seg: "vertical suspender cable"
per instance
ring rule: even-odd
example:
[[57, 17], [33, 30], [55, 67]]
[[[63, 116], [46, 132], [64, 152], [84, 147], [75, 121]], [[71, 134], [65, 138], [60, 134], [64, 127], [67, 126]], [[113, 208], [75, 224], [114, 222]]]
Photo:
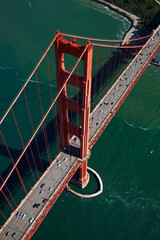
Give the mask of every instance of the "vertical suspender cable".
[[[21, 176], [17, 167], [17, 163], [14, 163], [14, 161], [10, 152], [7, 145], [5, 140], [1, 131], [0, 132], [0, 133], [6, 148], [12, 162], [14, 167], [15, 170], [16, 168], [16, 171], [21, 183], [26, 195], [28, 194], [24, 184]], [[11, 171], [8, 175], [1, 187], [0, 191], [2, 191], [2, 189], [4, 185], [4, 183], [5, 185], [10, 176], [13, 171], [12, 169]], [[36, 215], [35, 211], [34, 211], [32, 203], [29, 197], [28, 198], [34, 213]]]
[[[17, 208], [17, 205], [12, 195], [7, 186], [6, 184], [5, 186], [8, 192], [14, 203]], [[1, 175], [0, 177], [2, 181], [3, 183], [4, 181], [2, 177]]]
[[96, 63], [96, 69], [95, 76], [94, 89], [93, 103], [93, 109], [95, 107], [96, 95], [96, 91], [97, 81], [98, 69], [98, 65], [99, 51], [99, 46], [97, 46], [97, 50]]
[[1, 210], [0, 211], [1, 216], [2, 215], [5, 220], [7, 220], [6, 216], [5, 216]]
[[[12, 206], [7, 197], [3, 191], [4, 190], [1, 191], [7, 202], [11, 208], [14, 213], [15, 210]], [[22, 222], [19, 218], [18, 216], [18, 220], [25, 231], [26, 231], [26, 230]]]
[[[35, 130], [34, 129], [33, 123], [30, 110], [29, 107], [28, 100], [27, 102], [27, 97], [25, 92], [25, 88], [24, 90], [24, 94], [26, 102], [29, 115], [30, 119], [33, 132], [33, 134]], [[44, 173], [44, 170], [41, 158], [39, 149], [37, 139], [35, 135], [35, 137], [36, 146], [38, 153], [38, 155], [39, 157], [42, 170]], [[37, 173], [38, 179], [39, 177], [37, 166], [34, 158], [34, 162]]]
[[[14, 112], [12, 107], [11, 109], [14, 119], [18, 132], [22, 143], [23, 148], [25, 148], [23, 140], [21, 135], [20, 130], [18, 126], [18, 125]], [[25, 152], [26, 157], [28, 162], [29, 168], [30, 166], [30, 170], [35, 184], [35, 180], [34, 176], [30, 163], [27, 153]]]
[[[42, 124], [43, 133], [44, 137], [45, 143], [47, 154], [49, 164], [50, 166], [51, 161], [51, 157], [49, 145], [47, 143], [47, 134], [46, 130], [47, 132], [45, 125], [45, 120]], [[42, 117], [44, 118], [43, 109], [41, 98], [40, 91], [39, 87], [38, 80], [37, 72], [35, 72], [37, 85], [39, 96], [40, 104], [42, 113]], [[54, 183], [53, 174], [50, 168], [53, 184], [53, 189], [54, 187]], [[44, 123], [44, 128], [43, 126]]]
[[[49, 66], [48, 54], [46, 55], [47, 65], [48, 72], [49, 82], [50, 89], [51, 99], [53, 103], [53, 98], [51, 86], [51, 80]], [[57, 127], [59, 127], [55, 124], [57, 124], [56, 120], [54, 116], [54, 110], [53, 108], [53, 113], [54, 125], [56, 138], [57, 146], [57, 150], [60, 151], [60, 149], [58, 140], [58, 136]]]

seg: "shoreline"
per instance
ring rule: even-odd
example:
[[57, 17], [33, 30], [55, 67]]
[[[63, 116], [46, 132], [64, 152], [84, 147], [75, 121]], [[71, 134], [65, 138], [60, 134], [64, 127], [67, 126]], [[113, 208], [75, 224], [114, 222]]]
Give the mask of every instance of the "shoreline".
[[139, 20], [139, 16], [138, 18], [137, 16], [126, 11], [121, 8], [117, 7], [117, 6], [107, 2], [103, 0], [91, 0], [89, 1], [95, 2], [109, 8], [112, 11], [117, 13], [121, 15], [129, 20], [131, 24], [129, 28], [124, 34], [122, 38], [123, 42], [122, 41], [122, 45], [127, 41], [134, 37], [136, 36], [134, 35], [138, 35], [137, 26]]

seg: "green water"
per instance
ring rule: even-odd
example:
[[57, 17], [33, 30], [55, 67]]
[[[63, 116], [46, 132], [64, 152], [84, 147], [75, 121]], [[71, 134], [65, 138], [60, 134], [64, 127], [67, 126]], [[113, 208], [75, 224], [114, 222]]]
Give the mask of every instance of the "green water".
[[[56, 239], [77, 240], [84, 239], [132, 240], [159, 239], [160, 233], [160, 174], [159, 148], [160, 132], [160, 112], [159, 108], [160, 96], [160, 88], [159, 83], [160, 69], [154, 66], [149, 66], [131, 93], [100, 138], [92, 150], [92, 155], [89, 161], [89, 166], [96, 170], [102, 178], [104, 186], [104, 192], [98, 198], [87, 200], [80, 199], [64, 191], [36, 232], [32, 239]], [[126, 20], [102, 7], [84, 0], [56, 0], [52, 1], [36, 0], [19, 0], [15, 1], [7, 0], [0, 0], [0, 7], [1, 36], [0, 43], [1, 48], [0, 67], [0, 116], [2, 117], [7, 107], [14, 97], [53, 38], [57, 29], [63, 32], [91, 37], [109, 39], [121, 39], [129, 24]], [[19, 155], [22, 146], [11, 114], [8, 119], [2, 124], [1, 128], [7, 142], [15, 157]], [[24, 141], [28, 139], [30, 135], [26, 110], [23, 106], [25, 101], [24, 95], [18, 103], [15, 113], [18, 118]], [[37, 93], [33, 79], [26, 91], [30, 98], [29, 104], [33, 106], [32, 114], [36, 126], [40, 109], [35, 110]], [[11, 162], [4, 149], [2, 140], [0, 140], [0, 174], [5, 174], [11, 166]], [[44, 110], [50, 93], [47, 81], [42, 74], [39, 78], [41, 93], [44, 97]], [[14, 183], [13, 192], [14, 198], [19, 202], [20, 196], [24, 196], [24, 190]], [[91, 175], [91, 182], [84, 192], [93, 192], [97, 186], [95, 180]], [[23, 179], [27, 187], [33, 180], [31, 174], [23, 172]], [[4, 214], [9, 215], [9, 209], [0, 202]], [[55, 78], [52, 78], [52, 92], [56, 92]], [[55, 143], [51, 143], [51, 152], [56, 153]], [[51, 113], [46, 123], [50, 123]], [[42, 150], [42, 158], [46, 158], [45, 154]], [[45, 144], [41, 139], [41, 148]], [[4, 219], [0, 216], [1, 225]], [[34, 174], [36, 179], [36, 170]]]

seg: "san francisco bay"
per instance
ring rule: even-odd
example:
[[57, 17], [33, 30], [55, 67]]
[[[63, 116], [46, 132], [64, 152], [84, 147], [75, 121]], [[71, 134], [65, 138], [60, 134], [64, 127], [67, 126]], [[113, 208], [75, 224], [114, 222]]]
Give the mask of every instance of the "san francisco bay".
[[[100, 196], [94, 199], [84, 199], [78, 198], [64, 191], [32, 238], [38, 240], [45, 239], [74, 240], [87, 239], [130, 240], [159, 239], [160, 233], [160, 163], [159, 159], [160, 155], [159, 143], [160, 137], [160, 112], [159, 108], [160, 98], [160, 87], [159, 83], [160, 70], [158, 66], [149, 65], [137, 84], [97, 142], [93, 149], [88, 165], [97, 171], [103, 180], [104, 190]], [[1, 47], [0, 68], [0, 118], [1, 118], [27, 78], [55, 35], [57, 28], [62, 32], [89, 37], [104, 39], [121, 39], [130, 25], [128, 20], [100, 5], [83, 0], [57, 0], [53, 1], [35, 0], [19, 0], [15, 2], [10, 0], [1, 0], [0, 5], [1, 36], [0, 43]], [[7, 143], [14, 154], [18, 156], [21, 147], [18, 135], [13, 135], [9, 121], [2, 123], [1, 129], [5, 133]], [[12, 162], [5, 152], [3, 142], [1, 138], [0, 147], [0, 174], [5, 175]], [[91, 176], [90, 183], [84, 191], [85, 193], [94, 191], [97, 187], [95, 179]], [[13, 187], [12, 191], [15, 199], [19, 199], [23, 191], [22, 187], [18, 185]], [[34, 79], [32, 79], [28, 93], [30, 97], [30, 105], [34, 100]], [[25, 115], [23, 111], [23, 106], [20, 101], [17, 114], [25, 124]], [[44, 98], [48, 98], [45, 89], [48, 85], [48, 80], [40, 78], [41, 87], [44, 91]], [[28, 173], [22, 177], [26, 184], [31, 181], [32, 176]], [[24, 127], [24, 136], [28, 137], [28, 126]], [[55, 78], [52, 83], [52, 88], [56, 90], [56, 83]], [[0, 207], [8, 214], [2, 202]], [[5, 220], [0, 215], [0, 224]]]

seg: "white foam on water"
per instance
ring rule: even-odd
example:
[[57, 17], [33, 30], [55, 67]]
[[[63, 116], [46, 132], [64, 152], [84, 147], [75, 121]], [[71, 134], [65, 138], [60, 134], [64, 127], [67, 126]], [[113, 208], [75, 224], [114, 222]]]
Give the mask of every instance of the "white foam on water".
[[151, 130], [151, 128], [146, 128], [139, 126], [137, 126], [132, 123], [130, 123], [125, 120], [123, 120], [127, 125], [133, 128], [137, 128], [141, 129], [145, 131]]
[[[127, 197], [128, 198], [123, 197], [116, 193], [112, 193], [114, 194], [109, 194], [108, 197], [103, 197], [104, 201], [102, 202], [108, 205], [113, 205], [117, 200], [121, 202], [127, 209], [131, 209], [137, 207], [143, 211], [149, 207], [153, 210], [154, 210], [155, 214], [159, 217], [160, 217], [160, 201], [150, 198], [140, 197], [134, 198], [136, 199], [131, 200]], [[137, 191], [137, 196], [138, 195], [144, 192], [142, 191], [138, 192]]]
[[136, 127], [132, 124], [134, 123], [129, 123], [125, 120], [123, 120], [127, 125], [133, 128], [134, 128]]
[[[41, 84], [51, 86], [53, 88], [57, 88], [57, 85], [51, 85], [48, 83], [46, 83], [38, 81], [38, 84]], [[29, 82], [33, 83], [37, 83], [37, 81], [32, 79], [30, 79]], [[26, 79], [22, 79], [18, 78], [20, 81], [25, 82], [28, 80]]]
[[27, 1], [28, 4], [31, 9], [32, 7], [32, 5], [30, 1]]
[[145, 131], [147, 131], [151, 129], [152, 128], [146, 128], [139, 126], [136, 127], [139, 128]]
[[[18, 80], [22, 82], [26, 82], [27, 80], [28, 79], [24, 79], [20, 78], [19, 73], [12, 67], [8, 67], [0, 66], [0, 69], [5, 71], [10, 70], [16, 74]], [[57, 88], [57, 85], [50, 85], [49, 83], [39, 82], [38, 83], [40, 84], [42, 84], [50, 86], [53, 88]], [[30, 79], [29, 83], [30, 82], [33, 83], [37, 83], [36, 81], [37, 80]]]
[[0, 69], [3, 70], [15, 70], [11, 67], [6, 67], [0, 66]]

